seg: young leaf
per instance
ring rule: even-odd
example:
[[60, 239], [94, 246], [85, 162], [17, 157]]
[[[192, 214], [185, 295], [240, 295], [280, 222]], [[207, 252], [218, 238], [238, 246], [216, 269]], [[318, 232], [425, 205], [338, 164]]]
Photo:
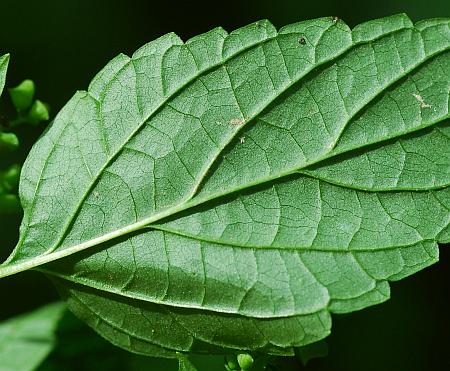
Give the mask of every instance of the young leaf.
[[438, 243], [450, 242], [450, 131], [449, 108], [450, 68], [450, 32], [448, 19], [425, 20], [414, 25], [404, 14], [367, 22], [350, 30], [340, 19], [324, 18], [289, 25], [278, 30], [265, 20], [228, 33], [219, 28], [184, 42], [172, 33], [147, 44], [130, 57], [118, 55], [94, 78], [87, 92], [77, 92], [55, 119], [51, 128], [32, 149], [21, 174], [20, 191], [24, 212], [20, 241], [9, 259], [0, 267], [0, 277], [35, 268], [49, 274], [73, 312], [113, 343], [137, 353], [173, 357], [173, 352], [217, 352], [227, 348], [267, 351], [276, 354], [293, 354], [293, 348], [324, 338], [330, 332], [330, 314], [354, 311], [387, 300], [390, 280], [397, 280], [438, 261]]
[[30, 313], [16, 317], [0, 324], [0, 369], [3, 371], [31, 371], [36, 369], [45, 359], [52, 350], [55, 345], [55, 331], [59, 321], [67, 307], [62, 303], [54, 303], [38, 309]]
[[6, 75], [9, 61], [9, 54], [5, 54], [7, 55], [0, 56], [0, 96], [1, 96], [3, 91], [6, 79]]

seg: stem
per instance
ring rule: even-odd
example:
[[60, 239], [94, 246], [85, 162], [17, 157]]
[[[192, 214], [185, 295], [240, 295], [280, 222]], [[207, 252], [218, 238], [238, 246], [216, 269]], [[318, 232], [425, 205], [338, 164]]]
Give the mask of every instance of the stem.
[[6, 260], [5, 264], [0, 266], [0, 279], [18, 273], [40, 266], [71, 255], [91, 247], [99, 245], [105, 242], [128, 233], [130, 233], [145, 227], [145, 223], [139, 224], [137, 223], [126, 227], [107, 234], [87, 241], [81, 244], [44, 254], [22, 262], [14, 263], [9, 264], [10, 260]]
[[74, 253], [75, 248], [70, 248], [62, 250], [56, 252], [45, 255], [39, 256], [33, 259], [20, 262], [15, 264], [5, 265], [0, 265], [0, 278], [2, 278], [35, 268], [39, 266], [70, 255]]

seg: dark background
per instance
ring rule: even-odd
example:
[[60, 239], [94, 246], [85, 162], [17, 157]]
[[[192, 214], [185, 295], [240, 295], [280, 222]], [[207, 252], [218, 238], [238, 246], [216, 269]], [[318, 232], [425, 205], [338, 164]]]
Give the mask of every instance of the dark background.
[[[321, 0], [306, 2], [291, 0], [227, 1], [203, 3], [191, 1], [175, 2], [170, 0], [158, 1], [77, 0], [72, 1], [50, 0], [0, 0], [0, 55], [9, 52], [11, 57], [7, 86], [12, 86], [27, 78], [31, 78], [37, 83], [37, 97], [51, 104], [53, 116], [77, 89], [86, 89], [91, 78], [113, 57], [120, 52], [129, 54], [145, 43], [167, 32], [174, 31], [184, 40], [220, 25], [229, 31], [262, 18], [268, 18], [278, 27], [301, 20], [328, 15], [338, 16], [352, 26], [366, 20], [404, 11], [415, 21], [426, 18], [450, 16], [450, 0], [417, 0], [341, 1]], [[439, 263], [403, 281], [392, 284], [392, 298], [389, 302], [349, 315], [334, 317], [333, 333], [327, 340], [330, 354], [327, 358], [313, 361], [306, 369], [315, 370], [413, 370], [450, 369], [448, 332], [450, 327], [447, 302], [450, 292], [450, 249], [443, 246]], [[0, 281], [0, 320], [34, 308], [46, 302], [58, 299], [55, 291], [48, 281], [38, 273], [29, 272]], [[0, 260], [6, 257], [16, 243], [21, 216], [2, 216], [0, 220]], [[21, 149], [18, 155], [21, 160], [26, 156], [30, 146], [43, 128], [27, 128], [20, 129]], [[97, 358], [108, 357], [116, 351], [108, 348], [106, 353], [98, 353]], [[117, 365], [103, 364], [104, 369], [116, 370]], [[145, 369], [164, 370], [166, 366], [154, 366]], [[2, 158], [0, 162], [8, 162], [9, 158]], [[88, 332], [91, 337], [97, 336]]]

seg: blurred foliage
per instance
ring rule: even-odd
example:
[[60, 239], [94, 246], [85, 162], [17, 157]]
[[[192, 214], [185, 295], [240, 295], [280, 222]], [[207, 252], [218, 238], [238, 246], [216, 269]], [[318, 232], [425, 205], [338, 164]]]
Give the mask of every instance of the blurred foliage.
[[5, 215], [9, 217], [13, 217], [21, 213], [21, 207], [17, 194], [21, 167], [17, 162], [14, 153], [18, 150], [20, 142], [14, 130], [17, 126], [24, 125], [31, 125], [35, 126], [49, 119], [49, 106], [37, 99], [34, 99], [35, 89], [35, 83], [31, 80], [23, 80], [18, 86], [8, 89], [11, 103], [15, 113], [12, 117], [2, 116], [2, 120], [0, 123], [0, 155], [10, 153], [10, 159], [5, 161], [2, 157], [4, 169], [0, 166], [0, 215]]
[[[216, 2], [202, 2], [90, 0], [67, 1], [51, 0], [0, 0], [0, 54], [12, 53], [6, 87], [15, 86], [10, 100], [6, 91], [0, 102], [0, 131], [8, 148], [0, 153], [0, 193], [12, 195], [17, 191], [18, 164], [22, 163], [31, 147], [46, 125], [18, 125], [24, 122], [35, 123], [46, 116], [48, 109], [44, 103], [34, 100], [34, 83], [20, 81], [31, 76], [38, 87], [39, 96], [51, 103], [53, 112], [57, 112], [76, 90], [85, 89], [95, 73], [119, 52], [131, 53], [145, 43], [167, 32], [174, 31], [185, 39], [220, 25], [229, 31], [259, 19], [268, 18], [278, 27], [295, 21], [330, 15], [338, 16], [352, 26], [366, 20], [404, 11], [415, 21], [426, 18], [450, 16], [450, 0], [412, 0], [344, 1], [256, 0]], [[328, 370], [339, 371], [364, 370], [369, 371], [450, 369], [448, 354], [450, 321], [443, 299], [450, 294], [450, 250], [446, 247], [441, 248], [441, 262], [401, 282], [392, 284], [392, 299], [385, 304], [343, 316], [334, 316], [333, 333], [326, 341], [328, 348], [328, 357], [310, 359], [304, 367], [302, 357], [270, 358], [264, 360], [271, 370]], [[58, 346], [39, 371], [128, 370], [177, 370], [177, 361], [141, 357], [123, 351], [106, 342], [67, 312], [58, 331]], [[0, 302], [0, 320], [37, 307], [58, 297], [56, 292], [45, 277], [39, 273], [28, 272], [0, 281], [0, 298], [9, 298]], [[15, 209], [13, 213], [0, 213], [0, 261], [7, 256], [17, 241], [21, 215], [20, 209]], [[225, 371], [224, 356], [195, 356], [191, 359], [198, 370]], [[25, 95], [33, 91], [31, 100]], [[256, 356], [255, 367], [261, 361]]]

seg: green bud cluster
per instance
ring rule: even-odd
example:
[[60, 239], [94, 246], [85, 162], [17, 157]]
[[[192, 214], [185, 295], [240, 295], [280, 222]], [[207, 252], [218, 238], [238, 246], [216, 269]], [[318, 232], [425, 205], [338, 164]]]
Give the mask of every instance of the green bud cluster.
[[237, 356], [233, 355], [230, 355], [226, 356], [225, 361], [225, 370], [228, 371], [250, 371], [252, 368], [254, 361], [251, 355], [250, 355], [246, 353], [241, 353], [243, 354], [238, 354]]
[[18, 113], [18, 118], [12, 122], [13, 124], [28, 123], [32, 125], [36, 125], [49, 119], [49, 106], [38, 99], [34, 100], [35, 90], [35, 83], [31, 80], [28, 79], [21, 82], [20, 84], [13, 88], [8, 89], [12, 102]]
[[[0, 123], [0, 157], [6, 153], [14, 151], [19, 147], [19, 140], [16, 134], [9, 131], [18, 125], [23, 124], [37, 125], [49, 119], [49, 109], [48, 105], [39, 100], [34, 98], [36, 89], [35, 84], [32, 80], [27, 79], [23, 81], [15, 87], [8, 89], [9, 94], [12, 103], [17, 113], [17, 117], [7, 122], [4, 118]], [[16, 213], [20, 211], [20, 203], [17, 194], [21, 168], [18, 164], [13, 164], [4, 169], [0, 169], [0, 214], [7, 214]], [[4, 84], [4, 75], [2, 80]]]

